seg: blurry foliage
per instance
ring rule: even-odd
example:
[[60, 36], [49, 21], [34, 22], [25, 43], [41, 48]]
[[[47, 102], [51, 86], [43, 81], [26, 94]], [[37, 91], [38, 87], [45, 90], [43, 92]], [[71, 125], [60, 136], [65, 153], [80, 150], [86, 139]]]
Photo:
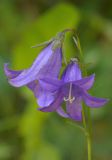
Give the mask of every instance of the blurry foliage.
[[[96, 72], [96, 81], [91, 92], [93, 95], [110, 98], [110, 103], [105, 107], [98, 109], [92, 109], [94, 143], [93, 147], [95, 160], [112, 160], [112, 135], [111, 137], [112, 130], [111, 123], [112, 111], [111, 107], [112, 103], [112, 48], [112, 21], [111, 23], [112, 9], [111, 0], [102, 0], [88, 1], [76, 0], [74, 1], [70, 0], [71, 4], [66, 1], [53, 1], [35, 0], [31, 1], [13, 0], [0, 0], [0, 20], [1, 18], [0, 41], [1, 45], [0, 50], [0, 125], [0, 160], [34, 160], [32, 159], [41, 160], [45, 160], [49, 159], [54, 160], [75, 160], [73, 159], [82, 160], [87, 159], [85, 138], [80, 130], [69, 124], [68, 121], [60, 117], [55, 113], [42, 113], [36, 110], [37, 106], [36, 101], [31, 91], [24, 87], [17, 89], [10, 86], [7, 81], [3, 71], [3, 62], [10, 62], [12, 68], [19, 69], [26, 68], [30, 66], [35, 58], [38, 54], [41, 48], [32, 49], [31, 47], [38, 43], [48, 40], [54, 36], [60, 31], [67, 28], [75, 28], [78, 32], [81, 42], [83, 50], [85, 63], [91, 63], [87, 67], [88, 73]], [[66, 56], [68, 60], [77, 53], [71, 35], [68, 34], [65, 41], [64, 50], [66, 52]]]

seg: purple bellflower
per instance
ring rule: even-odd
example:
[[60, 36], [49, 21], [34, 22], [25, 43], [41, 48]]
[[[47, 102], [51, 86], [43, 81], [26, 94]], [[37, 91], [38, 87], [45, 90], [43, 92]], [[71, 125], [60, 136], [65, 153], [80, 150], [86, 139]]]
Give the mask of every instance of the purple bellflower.
[[[105, 104], [108, 100], [103, 98], [99, 98], [93, 97], [90, 95], [89, 95], [87, 91], [91, 88], [94, 82], [94, 78], [95, 76], [94, 74], [90, 76], [83, 78], [82, 77], [81, 71], [79, 67], [78, 63], [76, 59], [72, 59], [71, 62], [66, 68], [62, 76], [61, 80], [56, 79], [58, 78], [46, 77], [44, 80], [43, 78], [40, 80], [39, 81], [41, 88], [37, 90], [37, 95], [40, 107], [39, 110], [44, 112], [48, 112], [57, 111], [57, 113], [63, 117], [72, 119], [77, 121], [81, 121], [82, 119], [82, 101], [84, 101], [85, 102], [87, 106], [94, 108], [100, 107], [101, 106]], [[42, 92], [42, 88], [43, 90], [44, 92], [48, 92], [49, 94], [49, 98], [47, 99], [44, 98], [46, 97], [39, 96]], [[63, 101], [67, 102], [66, 103], [66, 109], [63, 109], [61, 105], [62, 105]], [[46, 100], [48, 102], [45, 104], [49, 104], [51, 105], [47, 106], [43, 104]]]
[[[62, 65], [62, 44], [64, 39], [64, 35], [63, 32], [61, 32], [47, 44], [47, 45], [41, 52], [35, 60], [30, 68], [18, 71], [12, 70], [8, 68], [8, 64], [6, 64], [4, 65], [4, 69], [5, 73], [8, 78], [8, 82], [13, 86], [17, 87], [26, 86], [30, 89], [35, 93], [35, 90], [38, 88], [40, 88], [38, 84], [38, 80], [43, 77], [44, 78], [47, 76], [52, 76], [50, 77], [58, 78], [59, 73]], [[49, 98], [49, 97], [46, 91], [46, 95], [42, 94], [40, 95], [43, 96], [47, 98]]]

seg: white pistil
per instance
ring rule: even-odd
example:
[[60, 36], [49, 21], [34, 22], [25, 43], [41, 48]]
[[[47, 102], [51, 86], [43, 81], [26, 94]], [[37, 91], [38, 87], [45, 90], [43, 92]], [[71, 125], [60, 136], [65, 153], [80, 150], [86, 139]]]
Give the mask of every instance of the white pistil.
[[67, 102], [68, 100], [71, 104], [75, 99], [75, 97], [72, 97], [72, 83], [70, 83], [70, 86], [68, 98], [64, 97], [64, 101]]

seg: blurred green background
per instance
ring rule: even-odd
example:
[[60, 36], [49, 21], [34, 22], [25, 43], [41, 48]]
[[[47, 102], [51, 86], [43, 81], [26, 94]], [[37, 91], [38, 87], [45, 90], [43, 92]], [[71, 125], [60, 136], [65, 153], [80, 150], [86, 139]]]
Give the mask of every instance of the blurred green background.
[[[32, 49], [31, 46], [44, 41], [48, 40], [61, 30], [68, 28], [75, 28], [77, 31], [80, 38], [84, 56], [85, 63], [90, 63], [87, 69], [89, 74], [90, 73], [96, 72], [96, 79], [95, 84], [91, 91], [93, 95], [110, 98], [110, 103], [102, 108], [96, 109], [92, 109], [93, 133], [93, 160], [112, 160], [112, 105], [111, 101], [112, 97], [112, 0], [48, 0], [50, 1], [43, 0], [1, 0], [0, 3], [0, 74], [0, 160], [87, 160], [86, 142], [83, 133], [72, 125], [68, 123], [68, 121], [60, 117], [55, 113], [42, 113], [38, 111], [36, 101], [31, 91], [30, 91], [25, 87], [19, 88], [15, 88], [9, 85], [3, 71], [3, 64], [9, 62], [12, 69], [20, 69], [29, 67], [41, 49], [39, 48]], [[73, 42], [68, 34], [68, 38], [66, 41], [66, 55], [68, 59], [76, 54]]]

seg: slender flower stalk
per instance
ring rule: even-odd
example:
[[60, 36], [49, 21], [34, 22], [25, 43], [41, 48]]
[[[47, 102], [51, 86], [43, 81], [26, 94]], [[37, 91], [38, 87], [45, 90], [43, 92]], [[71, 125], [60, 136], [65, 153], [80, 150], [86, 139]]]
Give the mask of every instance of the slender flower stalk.
[[[85, 133], [87, 140], [87, 146], [88, 156], [88, 160], [92, 160], [92, 127], [91, 112], [89, 107], [88, 110], [87, 114], [88, 118], [88, 127], [87, 127], [85, 115], [85, 109], [83, 104], [82, 114], [83, 118], [83, 123], [85, 130], [86, 135]], [[82, 49], [80, 43], [80, 41], [77, 35], [76, 34], [76, 39], [74, 36], [73, 39], [79, 51], [80, 56], [79, 57], [81, 58], [79, 59], [83, 61], [83, 54]], [[85, 74], [83, 75], [87, 76], [87, 72], [85, 68], [84, 67], [84, 72]]]
[[85, 116], [85, 114], [84, 105], [82, 111], [82, 115], [83, 119], [82, 117], [83, 121], [83, 125], [85, 130], [85, 135], [87, 139], [87, 146], [88, 156], [88, 160], [92, 160], [91, 147], [91, 136], [89, 131], [87, 127]]

